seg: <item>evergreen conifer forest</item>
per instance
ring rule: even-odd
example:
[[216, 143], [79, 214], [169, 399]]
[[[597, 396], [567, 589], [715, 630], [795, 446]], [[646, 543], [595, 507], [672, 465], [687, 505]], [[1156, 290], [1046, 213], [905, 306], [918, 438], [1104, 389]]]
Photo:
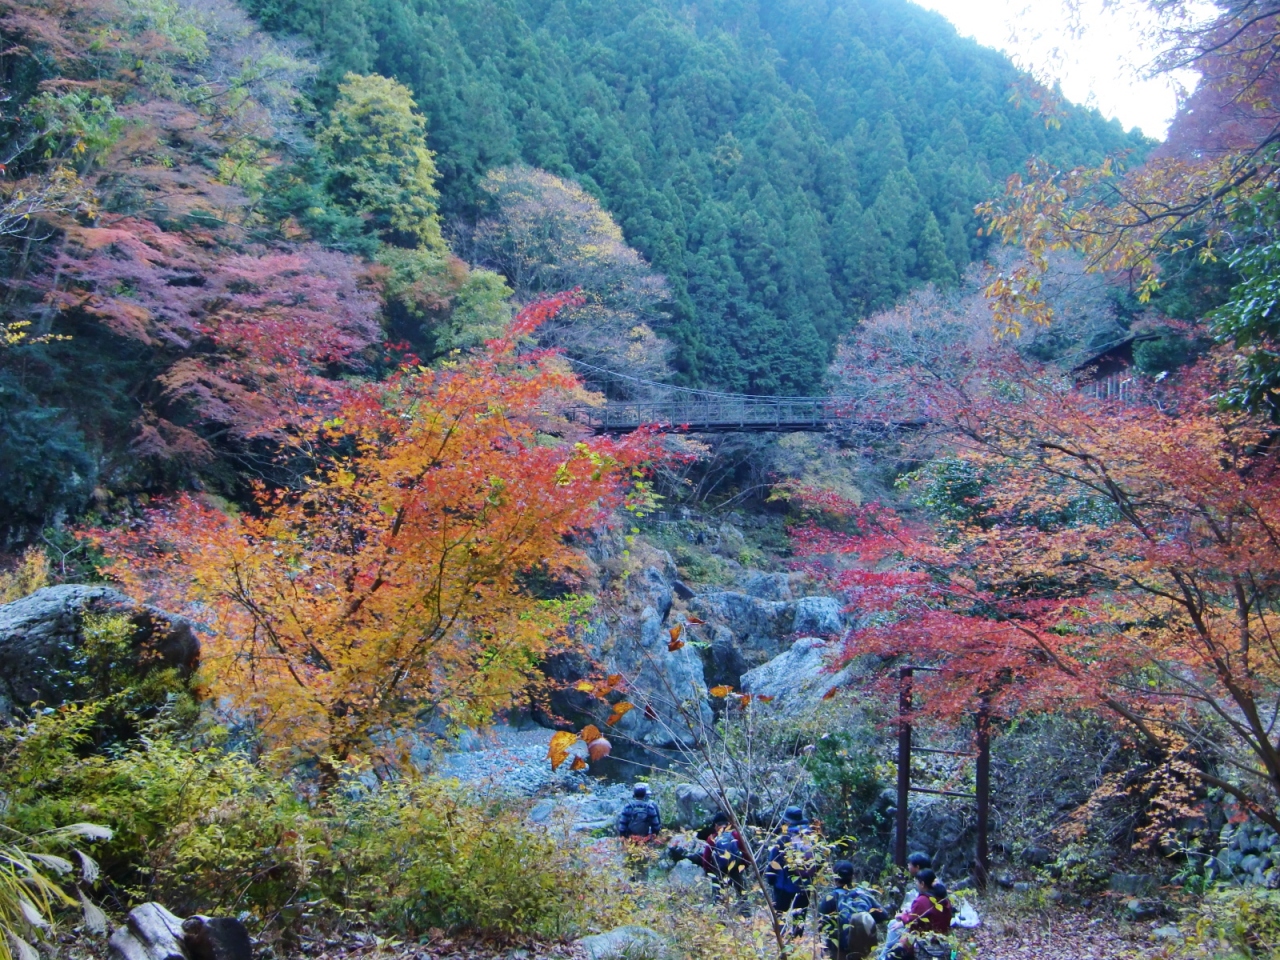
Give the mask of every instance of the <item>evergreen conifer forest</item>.
[[467, 221], [484, 209], [481, 179], [494, 167], [520, 162], [577, 181], [604, 204], [635, 248], [671, 283], [657, 329], [675, 343], [674, 371], [681, 382], [755, 394], [806, 394], [820, 391], [835, 342], [861, 318], [893, 304], [905, 291], [924, 282], [951, 283], [987, 251], [972, 210], [1034, 154], [1058, 166], [1094, 165], [1110, 154], [1140, 155], [1150, 144], [1095, 113], [1073, 107], [1051, 128], [1012, 95], [1020, 77], [1004, 57], [961, 38], [938, 16], [892, 0], [858, 3], [452, 2], [253, 0], [248, 7], [268, 28], [305, 36], [330, 58], [318, 84], [322, 104], [346, 71], [384, 73], [408, 84], [430, 121], [432, 146], [440, 156], [442, 211]]
[[[1106, 12], [1142, 23], [1153, 75], [1189, 83], [1161, 142], [1063, 98], [1040, 63], [1034, 76], [907, 0], [0, 0], [0, 960], [799, 960], [1176, 960], [1280, 958], [1280, 210], [1279, 3], [1268, 0], [1107, 0]], [[1072, 43], [1087, 53], [1098, 12], [1084, 0], [1062, 0]]]

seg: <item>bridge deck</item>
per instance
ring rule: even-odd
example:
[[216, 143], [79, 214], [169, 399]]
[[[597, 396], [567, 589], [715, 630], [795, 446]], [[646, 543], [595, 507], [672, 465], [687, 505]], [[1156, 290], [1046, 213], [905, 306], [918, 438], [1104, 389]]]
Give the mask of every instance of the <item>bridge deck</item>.
[[699, 433], [730, 432], [821, 432], [848, 416], [847, 405], [828, 398], [727, 398], [721, 399], [704, 399], [657, 401], [613, 401], [601, 407], [578, 407], [571, 412], [572, 418], [599, 433], [627, 433], [646, 425]]

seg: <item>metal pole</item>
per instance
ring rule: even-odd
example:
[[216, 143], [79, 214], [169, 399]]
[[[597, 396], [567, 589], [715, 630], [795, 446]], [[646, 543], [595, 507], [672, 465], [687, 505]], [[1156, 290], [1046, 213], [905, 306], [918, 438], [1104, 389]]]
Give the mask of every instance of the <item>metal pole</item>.
[[894, 855], [895, 863], [899, 868], [905, 869], [907, 862], [908, 807], [910, 786], [910, 767], [912, 731], [908, 719], [912, 706], [912, 667], [902, 667], [899, 671], [899, 719], [897, 801]]
[[976, 767], [977, 843], [974, 884], [981, 890], [986, 888], [989, 869], [988, 833], [989, 825], [990, 773], [990, 719], [989, 698], [983, 696], [976, 718], [978, 755]]

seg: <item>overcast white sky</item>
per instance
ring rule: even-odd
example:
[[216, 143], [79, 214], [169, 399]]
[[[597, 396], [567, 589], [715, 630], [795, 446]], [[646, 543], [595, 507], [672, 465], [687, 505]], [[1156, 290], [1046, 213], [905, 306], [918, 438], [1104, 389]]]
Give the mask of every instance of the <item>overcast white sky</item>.
[[1007, 52], [1020, 66], [1042, 77], [1058, 78], [1068, 99], [1097, 107], [1105, 116], [1118, 118], [1127, 128], [1137, 126], [1152, 137], [1163, 138], [1178, 97], [1172, 81], [1143, 79], [1141, 72], [1153, 55], [1150, 25], [1133, 21], [1132, 15], [1103, 12], [1101, 0], [1088, 0], [1081, 35], [1072, 34], [1061, 0], [914, 0], [921, 5], [941, 13], [954, 23], [960, 33]]

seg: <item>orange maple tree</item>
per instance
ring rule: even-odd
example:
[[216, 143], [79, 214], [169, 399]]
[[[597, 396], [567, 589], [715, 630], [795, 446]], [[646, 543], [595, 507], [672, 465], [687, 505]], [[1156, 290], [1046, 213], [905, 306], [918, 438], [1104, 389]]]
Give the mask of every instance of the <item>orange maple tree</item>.
[[983, 701], [1007, 717], [1029, 710], [1106, 709], [1125, 721], [1161, 765], [1226, 791], [1271, 826], [1280, 827], [1280, 461], [1269, 423], [1221, 409], [1213, 398], [1222, 368], [1211, 363], [1137, 404], [1100, 401], [1075, 390], [1067, 379], [1009, 354], [964, 381], [941, 382], [922, 373], [914, 380], [914, 401], [927, 392], [936, 422], [950, 438], [950, 456], [915, 476], [933, 522], [916, 524], [881, 506], [856, 504], [827, 491], [800, 490], [800, 498], [828, 522], [811, 522], [796, 531], [796, 549], [810, 573], [844, 595], [864, 626], [849, 639], [847, 656], [876, 653], [941, 668], [920, 680], [928, 710], [951, 718], [973, 713]]
[[539, 658], [563, 623], [554, 606], [539, 602], [526, 586], [531, 573], [571, 579], [580, 562], [565, 537], [588, 527], [624, 501], [656, 447], [650, 436], [562, 440], [542, 432], [552, 424], [571, 430], [555, 413], [578, 384], [550, 354], [517, 355], [516, 343], [572, 298], [565, 294], [527, 307], [487, 352], [441, 369], [413, 368], [354, 393], [326, 426], [326, 448], [345, 451], [320, 465], [299, 490], [257, 490], [253, 512], [231, 515], [190, 496], [154, 509], [136, 529], [97, 534], [115, 560], [112, 572], [134, 592], [184, 610], [207, 627], [202, 672], [215, 693], [253, 716], [265, 738], [292, 760], [318, 760], [332, 783], [344, 763], [388, 753], [397, 731], [428, 707], [458, 722], [480, 722], [520, 698]]

